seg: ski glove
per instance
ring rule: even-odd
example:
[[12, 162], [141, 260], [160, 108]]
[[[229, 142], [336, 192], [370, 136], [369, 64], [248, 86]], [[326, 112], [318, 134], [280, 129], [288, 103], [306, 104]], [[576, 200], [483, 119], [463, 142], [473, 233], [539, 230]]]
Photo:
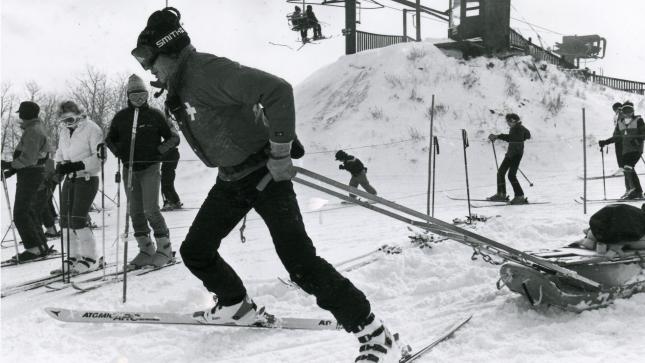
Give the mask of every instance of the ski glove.
[[498, 138], [497, 135], [493, 134], [489, 134], [488, 138], [490, 141], [494, 141]]
[[339, 164], [339, 169], [342, 170], [346, 169], [344, 165], [345, 164]]
[[296, 172], [293, 166], [290, 153], [291, 149], [291, 142], [285, 143], [276, 143], [270, 140], [270, 155], [267, 163], [267, 167], [274, 181], [284, 181], [289, 180], [295, 176]]
[[607, 145], [609, 144], [608, 140], [599, 140], [598, 143], [600, 148], [602, 148]]
[[82, 170], [86, 167], [82, 161], [77, 161], [79, 162], [74, 162], [61, 164], [59, 163], [56, 167], [56, 173], [60, 175], [66, 175], [78, 171]]

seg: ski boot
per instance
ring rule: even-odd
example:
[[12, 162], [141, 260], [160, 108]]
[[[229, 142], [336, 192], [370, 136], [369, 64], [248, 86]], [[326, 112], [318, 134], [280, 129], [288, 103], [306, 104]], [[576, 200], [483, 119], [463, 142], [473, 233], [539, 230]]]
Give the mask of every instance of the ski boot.
[[152, 258], [156, 251], [153, 243], [149, 236], [145, 235], [143, 236], [137, 236], [135, 237], [137, 241], [139, 249], [139, 252], [128, 264], [131, 268], [136, 269], [153, 264], [153, 258]]
[[359, 349], [359, 354], [355, 361], [358, 362], [396, 363], [400, 360], [402, 352], [397, 335], [393, 335], [383, 324], [383, 322], [375, 318], [374, 314], [371, 312], [365, 321], [365, 325], [359, 325], [356, 330], [352, 331], [358, 339], [361, 345]]
[[[77, 258], [75, 257], [70, 257], [64, 260], [65, 265], [65, 272], [70, 271], [72, 272], [75, 271], [75, 265], [77, 262]], [[51, 276], [52, 275], [59, 275], [63, 274], [63, 271], [61, 267], [59, 267], [55, 269], [50, 271]]]
[[81, 257], [72, 268], [72, 274], [78, 274], [85, 273], [98, 270], [104, 267], [103, 257], [97, 258], [99, 259], [95, 259], [88, 257]]
[[173, 253], [171, 243], [168, 236], [163, 236], [161, 237], [155, 237], [157, 245], [156, 253], [152, 257], [152, 264], [156, 267], [161, 267], [169, 263], [173, 260]]
[[524, 196], [515, 196], [510, 202], [511, 205], [517, 205], [528, 204], [528, 201], [526, 197]]
[[234, 305], [226, 306], [221, 305], [216, 296], [214, 297], [215, 305], [213, 308], [203, 311], [198, 311], [193, 314], [193, 318], [205, 323], [230, 324], [245, 325], [252, 324], [262, 320], [263, 312], [263, 308], [258, 311], [257, 306], [247, 294], [242, 301]]
[[643, 198], [643, 194], [642, 190], [639, 190], [635, 188], [634, 188], [625, 193], [627, 194], [620, 198], [622, 199], [629, 200], [637, 199], [641, 199]]
[[504, 202], [508, 202], [509, 200], [509, 199], [508, 195], [501, 193], [497, 193], [492, 196], [485, 199], [489, 201]]

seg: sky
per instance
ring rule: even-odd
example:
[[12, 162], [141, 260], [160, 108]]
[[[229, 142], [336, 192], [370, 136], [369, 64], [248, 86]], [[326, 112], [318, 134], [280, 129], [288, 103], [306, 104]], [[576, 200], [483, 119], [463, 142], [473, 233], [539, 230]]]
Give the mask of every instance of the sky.
[[[28, 81], [35, 81], [46, 90], [60, 92], [67, 89], [70, 81], [80, 76], [89, 65], [109, 75], [137, 73], [144, 73], [130, 54], [138, 34], [144, 27], [148, 15], [166, 5], [164, 0], [1, 0], [1, 81], [19, 89]], [[182, 21], [198, 50], [217, 54], [276, 74], [295, 84], [303, 81], [309, 74], [344, 55], [344, 40], [341, 34], [344, 23], [343, 7], [316, 6], [315, 10], [323, 25], [323, 32], [334, 37], [321, 46], [308, 46], [298, 51], [297, 34], [289, 30], [285, 16], [295, 6], [282, 0], [168, 0], [169, 4], [182, 12]], [[582, 0], [512, 0], [511, 26], [539, 45], [538, 31], [545, 46], [551, 46], [564, 35], [598, 34], [608, 40], [606, 59], [589, 61], [585, 65], [594, 71], [613, 77], [645, 81], [645, 48], [639, 45], [640, 34], [645, 31], [641, 17], [645, 10], [645, 0], [616, 0], [610, 3]], [[385, 34], [402, 34], [402, 17], [399, 5], [389, 0], [381, 0], [388, 8], [376, 10], [359, 10], [359, 30]], [[446, 38], [447, 23], [425, 16], [421, 21], [423, 38]], [[440, 10], [448, 9], [448, 0], [422, 0], [422, 4]], [[415, 34], [410, 16], [408, 34]]]

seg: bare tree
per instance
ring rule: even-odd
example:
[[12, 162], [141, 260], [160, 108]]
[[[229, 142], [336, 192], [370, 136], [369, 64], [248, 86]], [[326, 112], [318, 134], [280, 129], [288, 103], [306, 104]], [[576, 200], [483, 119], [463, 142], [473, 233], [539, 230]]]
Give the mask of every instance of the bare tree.
[[27, 99], [30, 101], [34, 102], [39, 103], [40, 98], [41, 88], [39, 84], [34, 81], [28, 81], [25, 86], [27, 93]]
[[9, 83], [2, 83], [0, 90], [0, 117], [2, 124], [2, 135], [1, 146], [3, 153], [2, 157], [4, 158], [9, 156], [4, 154], [5, 147], [9, 147], [9, 152], [12, 152], [15, 144], [15, 137], [16, 133], [14, 129], [14, 125], [12, 122], [13, 114], [16, 109], [15, 103], [16, 99], [15, 95], [11, 93], [11, 89], [12, 85]]
[[102, 127], [106, 124], [108, 119], [112, 102], [112, 95], [113, 91], [109, 88], [106, 74], [99, 71], [87, 65], [85, 74], [76, 80], [78, 81], [71, 87], [71, 93], [74, 99], [86, 112], [89, 118]]

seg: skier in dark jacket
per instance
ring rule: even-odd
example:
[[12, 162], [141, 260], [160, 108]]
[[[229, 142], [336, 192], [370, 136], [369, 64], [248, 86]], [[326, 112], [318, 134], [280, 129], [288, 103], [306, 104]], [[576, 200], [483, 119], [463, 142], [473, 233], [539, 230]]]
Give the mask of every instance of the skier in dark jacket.
[[311, 5], [307, 5], [305, 14], [307, 21], [307, 26], [312, 28], [314, 34], [313, 35], [313, 40], [317, 40], [323, 38], [321, 31], [321, 26], [316, 16], [313, 11], [313, 9]]
[[[351, 178], [349, 184], [352, 187], [356, 188], [360, 185], [370, 194], [376, 195], [377, 191], [370, 185], [366, 175], [367, 170], [361, 161], [353, 156], [348, 154], [342, 150], [339, 150], [335, 155], [335, 159], [343, 163], [339, 165], [339, 169], [346, 170], [351, 173]], [[356, 199], [356, 195], [350, 193], [349, 196]]]
[[626, 191], [620, 199], [638, 199], [643, 198], [643, 191], [636, 171], [635, 166], [642, 156], [645, 136], [645, 124], [642, 117], [634, 114], [634, 108], [632, 102], [625, 102], [621, 108], [621, 116], [618, 120], [613, 136], [608, 139], [599, 141], [600, 148], [617, 141], [622, 143], [622, 160], [624, 167], [624, 172]]
[[40, 108], [35, 102], [25, 101], [20, 104], [18, 112], [23, 132], [19, 143], [14, 150], [13, 161], [2, 160], [2, 178], [8, 178], [17, 173], [17, 179], [13, 215], [13, 221], [22, 240], [25, 251], [12, 258], [23, 262], [46, 256], [53, 251], [48, 247], [46, 238], [42, 230], [39, 210], [37, 208], [37, 191], [44, 178], [44, 165], [47, 159], [50, 146], [44, 126], [39, 117]]
[[497, 193], [487, 199], [493, 201], [508, 201], [509, 198], [506, 192], [505, 176], [508, 171], [508, 178], [512, 186], [514, 193], [514, 198], [509, 202], [512, 204], [527, 204], [528, 202], [520, 185], [516, 176], [524, 151], [524, 141], [530, 139], [531, 136], [529, 130], [522, 125], [520, 118], [516, 113], [510, 113], [505, 116], [508, 125], [510, 129], [508, 134], [489, 134], [489, 140], [493, 142], [498, 139], [508, 142], [509, 144], [505, 157], [501, 164], [497, 173]]
[[[218, 298], [214, 306], [196, 315], [196, 319], [209, 322], [249, 324], [265, 318], [249, 296], [239, 276], [218, 252], [221, 242], [250, 209], [254, 208], [266, 223], [281, 261], [295, 283], [308, 293], [314, 295], [319, 306], [331, 312], [347, 331], [356, 333], [362, 345], [359, 361], [366, 361], [373, 356], [376, 362], [382, 362], [385, 356], [400, 353], [393, 345], [393, 336], [374, 315], [364, 294], [330, 264], [316, 254], [316, 250], [306, 231], [291, 180], [295, 173], [292, 163], [291, 150], [295, 135], [295, 111], [292, 87], [286, 81], [268, 73], [210, 54], [197, 52], [190, 42], [190, 38], [179, 22], [179, 12], [173, 8], [165, 8], [152, 14], [137, 41], [137, 47], [131, 52], [142, 66], [157, 77], [156, 83], [168, 89], [167, 107], [174, 115], [187, 141], [201, 160], [209, 167], [219, 167], [217, 180], [202, 205], [180, 249], [184, 264]], [[273, 179], [266, 185], [261, 185], [268, 175]], [[267, 119], [262, 117], [262, 108]]]
[[[161, 155], [179, 143], [179, 136], [172, 131], [162, 112], [149, 106], [147, 102], [148, 94], [144, 81], [136, 75], [132, 75], [127, 84], [128, 102], [128, 107], [118, 112], [113, 119], [105, 143], [115, 156], [123, 162], [123, 180], [127, 183], [129, 171], [129, 163], [130, 147], [135, 110], [138, 109], [138, 116], [132, 167], [133, 172], [131, 189], [126, 185], [126, 196], [129, 200], [131, 218], [135, 237], [140, 251], [135, 258], [128, 263], [136, 268], [151, 265], [159, 267], [164, 265], [172, 260], [172, 248], [169, 236], [169, 230], [159, 208], [160, 168]], [[150, 231], [148, 222], [153, 229], [156, 242], [156, 249], [149, 235]]]

